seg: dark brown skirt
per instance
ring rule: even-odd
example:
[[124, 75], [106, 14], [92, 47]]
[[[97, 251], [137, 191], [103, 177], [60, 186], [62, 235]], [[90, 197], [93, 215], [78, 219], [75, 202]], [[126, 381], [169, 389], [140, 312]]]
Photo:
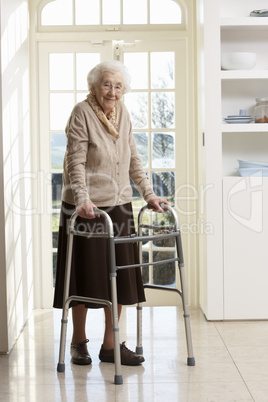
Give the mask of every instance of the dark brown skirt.
[[[79, 236], [74, 236], [73, 241], [73, 248], [71, 269], [70, 288], [69, 295], [75, 295], [103, 299], [111, 301], [111, 296], [109, 272], [109, 260], [110, 256], [107, 249], [107, 239], [103, 238], [87, 238]], [[58, 242], [57, 264], [55, 288], [54, 302], [53, 307], [58, 308], [63, 308], [63, 296], [68, 234], [67, 236], [68, 221], [76, 208], [72, 205], [62, 202]], [[130, 268], [128, 269], [117, 270], [117, 293], [118, 303], [124, 305], [130, 305], [145, 301], [145, 297], [140, 268]], [[113, 223], [115, 236], [125, 236], [135, 233], [132, 208], [131, 203], [120, 206], [100, 208], [108, 213], [111, 218]], [[116, 260], [116, 265], [120, 266], [132, 264], [139, 264], [139, 256], [137, 243], [115, 244]], [[100, 232], [104, 229], [105, 221], [102, 216], [93, 220], [85, 219], [78, 217], [76, 220], [76, 226], [78, 230], [83, 230]], [[91, 303], [87, 303], [85, 307], [92, 308], [101, 308], [103, 305]], [[71, 302], [70, 307], [77, 305], [77, 302]]]

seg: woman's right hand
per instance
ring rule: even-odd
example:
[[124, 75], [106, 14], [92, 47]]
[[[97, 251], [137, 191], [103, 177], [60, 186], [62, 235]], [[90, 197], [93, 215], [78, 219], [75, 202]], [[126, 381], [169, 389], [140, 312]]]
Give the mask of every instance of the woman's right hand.
[[85, 202], [79, 205], [76, 210], [77, 214], [81, 217], [87, 219], [93, 219], [97, 217], [99, 217], [99, 215], [95, 215], [94, 209], [98, 208], [97, 207], [95, 204], [90, 201], [85, 201]]

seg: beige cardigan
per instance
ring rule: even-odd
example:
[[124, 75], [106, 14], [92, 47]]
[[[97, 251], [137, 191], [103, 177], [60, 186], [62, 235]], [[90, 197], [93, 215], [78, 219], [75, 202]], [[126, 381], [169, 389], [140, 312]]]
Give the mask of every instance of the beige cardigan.
[[147, 203], [151, 197], [156, 197], [150, 185], [137, 152], [135, 140], [132, 132], [132, 128], [129, 114], [123, 102], [118, 102], [118, 114], [119, 138], [115, 139], [108, 131], [106, 127], [97, 117], [86, 100], [77, 104], [74, 108], [68, 121], [66, 129], [67, 144], [64, 162], [63, 185], [62, 200], [76, 206], [90, 199], [98, 207], [121, 205], [132, 201], [132, 190], [129, 177], [133, 180], [135, 186]]

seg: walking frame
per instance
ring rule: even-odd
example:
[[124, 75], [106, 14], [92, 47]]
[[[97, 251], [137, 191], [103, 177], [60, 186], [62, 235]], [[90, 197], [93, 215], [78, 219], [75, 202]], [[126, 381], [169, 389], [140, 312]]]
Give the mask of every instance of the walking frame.
[[[75, 229], [75, 222], [78, 215], [76, 212], [71, 216], [68, 233], [66, 268], [64, 286], [63, 307], [61, 323], [61, 330], [59, 356], [59, 361], [57, 367], [58, 372], [65, 372], [65, 360], [66, 338], [69, 306], [72, 301], [78, 301], [84, 303], [92, 303], [101, 304], [110, 308], [112, 316], [114, 344], [114, 354], [115, 370], [114, 383], [118, 385], [123, 383], [121, 368], [120, 346], [119, 339], [118, 313], [117, 292], [116, 284], [117, 270], [129, 268], [133, 268], [149, 266], [160, 264], [166, 264], [170, 262], [177, 262], [180, 275], [181, 290], [174, 287], [168, 287], [156, 285], [144, 285], [144, 288], [155, 289], [176, 292], [181, 296], [182, 300], [183, 314], [185, 327], [187, 350], [188, 354], [187, 361], [187, 366], [195, 366], [195, 359], [193, 355], [189, 310], [187, 297], [181, 236], [178, 218], [173, 208], [163, 203], [160, 205], [164, 211], [168, 211], [173, 216], [174, 225], [170, 226], [164, 226], [148, 225], [142, 224], [142, 219], [145, 211], [154, 208], [149, 204], [142, 207], [138, 216], [138, 234], [124, 237], [114, 237], [113, 224], [109, 215], [104, 211], [95, 208], [95, 215], [103, 216], [106, 222], [107, 232], [103, 233], [99, 233], [83, 232]], [[71, 268], [73, 241], [73, 236], [81, 236], [91, 238], [107, 238], [108, 242], [109, 267], [111, 287], [111, 301], [107, 300], [85, 297], [75, 295], [69, 296], [69, 292]], [[139, 242], [140, 257], [141, 255], [142, 242], [147, 241], [163, 240], [168, 238], [175, 238], [177, 256], [173, 258], [153, 262], [121, 266], [116, 266], [115, 249], [115, 244], [119, 244], [133, 242]], [[136, 354], [143, 355], [142, 336], [142, 307], [140, 303], [137, 306], [137, 339]], [[142, 235], [142, 229], [153, 230], [160, 233], [149, 235]]]

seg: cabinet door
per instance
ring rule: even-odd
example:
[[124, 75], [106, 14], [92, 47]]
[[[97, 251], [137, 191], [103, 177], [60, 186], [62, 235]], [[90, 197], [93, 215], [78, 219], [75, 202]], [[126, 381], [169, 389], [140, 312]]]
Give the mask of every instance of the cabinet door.
[[224, 177], [223, 182], [223, 220], [224, 224], [223, 228], [224, 248], [224, 319], [268, 319], [268, 177]]

